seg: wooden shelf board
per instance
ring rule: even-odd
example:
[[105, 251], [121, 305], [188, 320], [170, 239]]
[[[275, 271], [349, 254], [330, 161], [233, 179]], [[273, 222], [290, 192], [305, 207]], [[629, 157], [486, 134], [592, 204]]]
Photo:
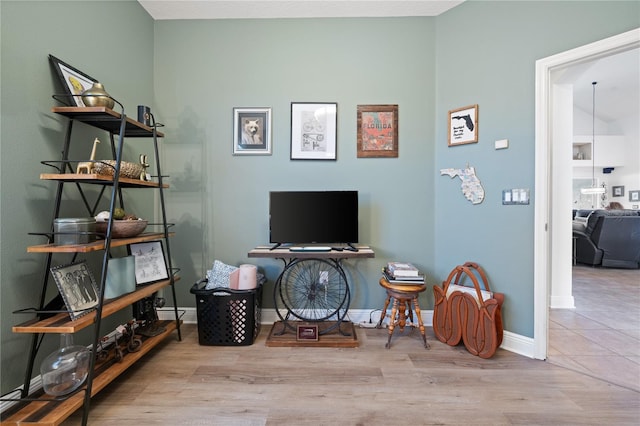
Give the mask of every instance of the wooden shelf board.
[[[113, 177], [108, 175], [94, 174], [60, 173], [44, 173], [39, 175], [41, 180], [52, 180], [70, 182], [86, 183], [108, 185], [113, 185]], [[158, 182], [152, 181], [143, 181], [139, 179], [134, 179], [123, 177], [119, 178], [119, 186], [125, 188], [159, 188], [160, 186]], [[169, 188], [169, 185], [163, 183], [162, 188]]]
[[[82, 329], [94, 324], [96, 314], [96, 310], [74, 320], [71, 320], [68, 312], [63, 312], [42, 320], [34, 319], [25, 322], [12, 327], [12, 331], [16, 333], [75, 333]], [[107, 317], [124, 308], [131, 305], [137, 301], [149, 296], [161, 289], [170, 285], [170, 280], [164, 280], [159, 282], [143, 286], [138, 287], [136, 291], [132, 292], [111, 300], [105, 301], [102, 311], [102, 318]], [[180, 277], [174, 276], [174, 282], [179, 281]]]
[[[100, 129], [119, 134], [120, 130], [120, 126], [121, 114], [111, 109], [104, 107], [53, 107], [52, 112], [86, 123]], [[125, 128], [125, 137], [153, 137], [153, 129], [127, 116]], [[156, 132], [157, 137], [162, 138], [164, 134], [160, 132]]]
[[[27, 247], [27, 253], [83, 253], [97, 251], [105, 249], [105, 240], [98, 240], [89, 244], [71, 245], [63, 245], [47, 244], [31, 246]], [[142, 233], [135, 237], [129, 238], [111, 239], [111, 247], [118, 247], [136, 243], [156, 240], [164, 238], [164, 233]], [[170, 231], [169, 236], [171, 237], [176, 234]]]
[[[10, 414], [6, 418], [2, 417], [2, 425], [39, 425], [58, 426], [73, 413], [84, 405], [85, 392], [81, 391], [62, 401], [43, 401], [51, 397], [39, 391], [39, 395], [33, 395], [43, 400], [24, 403], [16, 410], [9, 409]], [[131, 353], [125, 353], [121, 362], [116, 362], [110, 365], [97, 363], [92, 385], [92, 397], [104, 388], [154, 347], [160, 343], [171, 333], [176, 329], [176, 321], [160, 321], [167, 329], [159, 335], [144, 339], [140, 351]]]

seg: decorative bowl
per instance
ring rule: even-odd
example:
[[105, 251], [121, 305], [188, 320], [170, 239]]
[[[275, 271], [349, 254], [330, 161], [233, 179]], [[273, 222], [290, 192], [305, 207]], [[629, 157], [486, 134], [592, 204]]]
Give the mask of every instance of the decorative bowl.
[[[112, 238], [129, 238], [137, 236], [144, 231], [148, 224], [147, 220], [137, 219], [139, 220], [114, 220], [111, 234]], [[108, 221], [98, 221], [96, 224], [96, 232], [103, 234], [106, 236]]]
[[[124, 161], [121, 161], [120, 172], [121, 177], [125, 177], [133, 179], [140, 179], [145, 170], [141, 164]], [[97, 174], [113, 176], [115, 171], [115, 160], [96, 160], [94, 163], [94, 169]]]

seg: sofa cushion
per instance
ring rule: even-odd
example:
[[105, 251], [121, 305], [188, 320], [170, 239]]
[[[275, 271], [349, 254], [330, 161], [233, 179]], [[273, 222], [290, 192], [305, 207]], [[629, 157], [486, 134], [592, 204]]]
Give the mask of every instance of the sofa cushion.
[[638, 210], [595, 210], [588, 216], [587, 223], [585, 232], [589, 235], [593, 232], [599, 217], [606, 216], [638, 216]]

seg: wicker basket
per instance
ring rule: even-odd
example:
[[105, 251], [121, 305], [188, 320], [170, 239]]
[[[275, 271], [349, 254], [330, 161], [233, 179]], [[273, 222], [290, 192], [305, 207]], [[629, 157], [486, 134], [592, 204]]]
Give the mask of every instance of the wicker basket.
[[[140, 179], [141, 174], [144, 173], [144, 169], [141, 164], [121, 161], [120, 172], [121, 177], [125, 177], [133, 179]], [[94, 164], [94, 169], [97, 174], [112, 176], [114, 175], [116, 162], [113, 160], [97, 160]]]

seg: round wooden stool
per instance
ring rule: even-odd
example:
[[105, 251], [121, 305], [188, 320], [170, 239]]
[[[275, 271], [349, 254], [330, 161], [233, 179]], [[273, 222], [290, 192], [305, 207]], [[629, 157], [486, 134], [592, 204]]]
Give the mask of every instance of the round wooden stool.
[[385, 347], [389, 350], [394, 328], [399, 325], [401, 331], [405, 329], [407, 316], [412, 324], [413, 322], [413, 310], [415, 310], [420, 332], [423, 338], [425, 348], [429, 349], [424, 326], [418, 301], [418, 295], [426, 290], [426, 286], [424, 283], [416, 284], [397, 284], [389, 283], [387, 279], [381, 277], [379, 284], [387, 291], [387, 297], [378, 324], [379, 329], [382, 325], [383, 319], [386, 318], [386, 312], [391, 300], [393, 301], [388, 332], [388, 341]]

